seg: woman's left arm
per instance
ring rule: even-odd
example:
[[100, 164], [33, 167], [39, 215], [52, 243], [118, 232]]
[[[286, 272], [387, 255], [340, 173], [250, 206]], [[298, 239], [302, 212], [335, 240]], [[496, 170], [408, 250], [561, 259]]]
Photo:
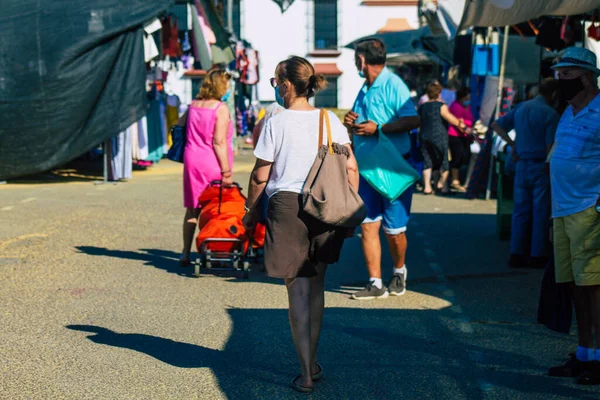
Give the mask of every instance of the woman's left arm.
[[230, 119], [229, 111], [226, 105], [221, 104], [217, 111], [217, 116], [213, 141], [213, 146], [221, 171], [222, 177], [231, 179], [232, 172], [229, 163], [227, 136]]
[[257, 159], [250, 177], [248, 196], [246, 203], [246, 215], [243, 220], [244, 225], [248, 228], [251, 228], [255, 225], [257, 216], [257, 211], [256, 207], [260, 198], [263, 194], [270, 176], [273, 163], [261, 159]]

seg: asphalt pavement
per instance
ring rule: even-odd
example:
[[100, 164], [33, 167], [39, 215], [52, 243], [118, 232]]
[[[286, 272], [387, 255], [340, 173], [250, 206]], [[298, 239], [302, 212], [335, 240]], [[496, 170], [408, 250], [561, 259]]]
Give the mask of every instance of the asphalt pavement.
[[[84, 177], [30, 180], [0, 186], [0, 399], [358, 399], [597, 399], [600, 389], [576, 386], [572, 380], [546, 377], [545, 371], [575, 349], [576, 336], [557, 334], [535, 323], [542, 271], [507, 269], [508, 243], [495, 238], [495, 202], [416, 195], [408, 231], [408, 292], [403, 296], [368, 302], [351, 301], [348, 295], [365, 284], [367, 278], [359, 237], [347, 240], [340, 263], [329, 267], [320, 360], [326, 374], [312, 395], [296, 394], [287, 383], [299, 371], [287, 319], [287, 296], [281, 280], [268, 278], [256, 268], [245, 281], [238, 272], [205, 273], [199, 278], [178, 265], [183, 217], [181, 165], [164, 160], [150, 170], [136, 172], [130, 182], [97, 185]], [[253, 158], [243, 153], [237, 160], [234, 179], [246, 187]], [[388, 254], [384, 258], [384, 277], [390, 277], [392, 265]]]

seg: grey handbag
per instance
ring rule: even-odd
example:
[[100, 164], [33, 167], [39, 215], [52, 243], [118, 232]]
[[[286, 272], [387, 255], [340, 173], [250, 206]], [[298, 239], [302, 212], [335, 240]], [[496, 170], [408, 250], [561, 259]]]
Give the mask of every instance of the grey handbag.
[[[332, 138], [329, 116], [327, 111], [321, 110], [319, 122], [319, 149], [312, 167], [305, 182], [303, 190], [303, 210], [309, 215], [326, 224], [341, 228], [355, 228], [363, 222], [367, 215], [367, 208], [359, 195], [349, 184], [346, 164], [350, 153], [346, 147], [337, 143], [333, 143]], [[327, 127], [327, 145], [323, 145], [323, 125], [324, 119]]]

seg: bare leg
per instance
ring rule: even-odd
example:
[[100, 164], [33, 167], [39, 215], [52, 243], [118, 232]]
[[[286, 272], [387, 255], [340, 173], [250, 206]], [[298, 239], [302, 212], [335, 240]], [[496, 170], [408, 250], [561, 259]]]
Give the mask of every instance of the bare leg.
[[449, 174], [449, 171], [447, 170], [444, 171], [443, 172], [442, 170], [440, 182], [439, 180], [437, 187], [444, 193], [447, 193], [449, 189], [448, 190], [447, 182]]
[[301, 367], [301, 378], [295, 382], [302, 387], [313, 387], [311, 371], [311, 338], [310, 303], [310, 284], [308, 278], [294, 278], [292, 279], [285, 279], [285, 284], [288, 292], [289, 308], [289, 319], [293, 338]]
[[311, 360], [311, 374], [313, 375], [319, 372], [319, 368], [317, 365], [317, 354], [318, 344], [320, 336], [324, 309], [324, 296], [325, 266], [321, 266], [316, 270], [324, 272], [316, 276], [309, 278], [310, 286], [310, 322]]
[[431, 193], [432, 191], [431, 181], [432, 177], [432, 170], [433, 169], [429, 168], [423, 170], [424, 193]]
[[407, 239], [405, 233], [401, 233], [396, 235], [386, 235], [391, 252], [394, 263], [395, 268], [400, 269], [405, 265], [405, 258], [407, 247]]
[[587, 348], [594, 348], [593, 327], [594, 326], [591, 305], [592, 307], [592, 299], [590, 299], [590, 289], [586, 287], [575, 286], [573, 292], [573, 300], [575, 308], [578, 331], [578, 345]]
[[452, 168], [451, 170], [451, 174], [452, 180], [451, 184], [454, 185], [460, 186], [460, 170], [456, 168]]
[[198, 217], [201, 209], [187, 208], [186, 207], [186, 211], [183, 224], [183, 237], [184, 245], [182, 253], [182, 258], [189, 260], [191, 251], [191, 248], [194, 237], [196, 226], [198, 222]]
[[433, 177], [433, 181], [435, 186], [439, 189], [440, 177], [440, 170], [438, 169], [434, 169], [432, 173]]
[[381, 222], [374, 222], [372, 223], [368, 223], [362, 224], [362, 243], [366, 261], [369, 277], [377, 278], [381, 278], [381, 244], [379, 234]]

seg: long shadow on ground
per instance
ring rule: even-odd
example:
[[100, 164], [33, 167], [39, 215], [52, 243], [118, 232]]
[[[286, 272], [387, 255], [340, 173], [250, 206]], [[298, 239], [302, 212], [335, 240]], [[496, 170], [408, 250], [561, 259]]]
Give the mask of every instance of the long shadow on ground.
[[[508, 394], [522, 398], [569, 398], [590, 399], [598, 397], [593, 392], [572, 387], [570, 381], [546, 377], [543, 372], [547, 366], [540, 365], [533, 359], [514, 350], [506, 349], [498, 350], [475, 341], [465, 342], [453, 330], [456, 315], [447, 308], [440, 310], [412, 310], [328, 308], [325, 313], [320, 355], [326, 375], [311, 398], [318, 399], [398, 399], [402, 398], [461, 399], [508, 398]], [[287, 320], [287, 311], [280, 309], [230, 309], [229, 314], [233, 323], [232, 332], [224, 349], [220, 351], [189, 343], [183, 343], [164, 338], [136, 333], [119, 333], [103, 327], [87, 325], [68, 325], [69, 329], [91, 333], [88, 339], [96, 343], [141, 352], [177, 368], [211, 368], [217, 378], [221, 390], [229, 399], [297, 398], [286, 385], [298, 369]], [[492, 326], [485, 329], [495, 337], [512, 333], [503, 326]]]

